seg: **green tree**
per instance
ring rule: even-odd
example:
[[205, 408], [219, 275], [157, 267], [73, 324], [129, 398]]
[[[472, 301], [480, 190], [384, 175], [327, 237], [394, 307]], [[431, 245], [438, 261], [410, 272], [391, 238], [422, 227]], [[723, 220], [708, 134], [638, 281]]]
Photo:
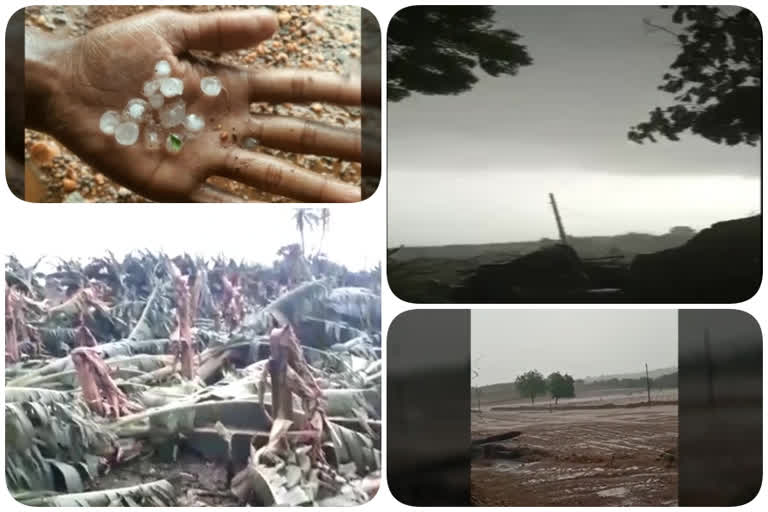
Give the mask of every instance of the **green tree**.
[[550, 394], [555, 400], [555, 404], [557, 404], [560, 398], [571, 398], [575, 396], [574, 384], [574, 380], [570, 375], [566, 374], [564, 375], [558, 372], [552, 372], [547, 378], [547, 386]]
[[663, 78], [664, 82], [658, 89], [674, 95], [675, 104], [664, 108], [657, 107], [650, 112], [650, 119], [631, 128], [628, 134], [629, 139], [638, 143], [649, 140], [655, 143], [657, 134], [674, 141], [679, 140], [679, 134], [687, 130], [716, 143], [756, 145], [762, 134], [762, 33], [759, 21], [751, 11], [741, 8], [706, 6], [681, 6], [675, 8], [672, 18], [673, 23], [680, 26], [679, 31], [646, 23], [653, 28], [670, 33], [678, 39], [681, 51]]
[[515, 386], [522, 395], [530, 398], [532, 405], [534, 402], [536, 396], [546, 393], [547, 389], [547, 384], [542, 374], [536, 370], [531, 370], [522, 375], [518, 376], [515, 381]]
[[390, 22], [387, 35], [387, 76], [388, 99], [392, 101], [402, 100], [413, 92], [436, 95], [458, 94], [468, 91], [478, 80], [476, 68], [480, 67], [485, 73], [495, 77], [516, 74], [520, 66], [530, 65], [532, 61], [525, 46], [518, 44], [519, 35], [509, 30], [494, 28], [495, 8], [488, 6], [411, 6], [398, 11]]

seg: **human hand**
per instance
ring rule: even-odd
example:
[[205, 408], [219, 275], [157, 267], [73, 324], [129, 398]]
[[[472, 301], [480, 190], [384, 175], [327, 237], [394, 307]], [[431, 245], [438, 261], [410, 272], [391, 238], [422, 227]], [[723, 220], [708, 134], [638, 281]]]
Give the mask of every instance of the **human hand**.
[[[361, 105], [361, 81], [333, 74], [300, 70], [249, 70], [196, 58], [189, 50], [223, 51], [251, 47], [270, 37], [278, 26], [273, 12], [264, 9], [249, 11], [224, 11], [196, 15], [159, 9], [100, 27], [73, 41], [58, 41], [28, 35], [25, 71], [27, 126], [53, 135], [89, 164], [119, 183], [151, 199], [161, 201], [224, 201], [204, 183], [210, 176], [223, 176], [270, 192], [309, 202], [348, 202], [361, 200], [360, 188], [318, 174], [282, 159], [240, 147], [244, 138], [255, 138], [261, 145], [292, 152], [318, 154], [359, 162], [362, 157], [360, 130], [339, 128], [292, 117], [249, 114], [250, 102], [324, 102], [348, 105]], [[126, 147], [99, 130], [99, 120], [106, 110], [122, 111], [130, 98], [141, 98], [142, 84], [153, 77], [155, 63], [163, 59], [171, 64], [171, 76], [183, 79], [186, 113], [195, 113], [206, 121], [203, 133], [185, 142], [179, 153], [146, 149], [141, 132], [138, 142]], [[223, 83], [219, 96], [205, 96], [200, 89], [200, 79], [215, 74]]]

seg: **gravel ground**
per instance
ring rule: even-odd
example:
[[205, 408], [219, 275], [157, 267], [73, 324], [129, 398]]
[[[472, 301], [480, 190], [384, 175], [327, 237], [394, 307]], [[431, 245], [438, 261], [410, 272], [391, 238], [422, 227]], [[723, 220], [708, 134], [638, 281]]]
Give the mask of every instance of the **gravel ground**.
[[[274, 37], [254, 48], [207, 55], [220, 61], [254, 68], [281, 67], [358, 73], [360, 68], [360, 8], [348, 6], [268, 6], [278, 12], [280, 27]], [[37, 200], [47, 202], [143, 202], [148, 200], [113, 182], [86, 164], [51, 137], [31, 130], [25, 130], [26, 158], [28, 167], [36, 170], [42, 182], [42, 196]], [[36, 27], [61, 37], [79, 37], [95, 27], [151, 9], [156, 6], [107, 6], [47, 6], [26, 8], [26, 25]], [[298, 117], [350, 128], [361, 127], [360, 108], [314, 103], [310, 105], [253, 103], [251, 113], [266, 113]], [[283, 157], [303, 167], [325, 175], [332, 175], [341, 181], [360, 185], [362, 168], [359, 163], [321, 156], [297, 154], [263, 148], [256, 149], [266, 153]], [[291, 202], [289, 198], [267, 193], [223, 178], [213, 177], [209, 181], [244, 199], [271, 202]], [[203, 12], [227, 9], [252, 9], [252, 6], [175, 6], [170, 8], [188, 12]]]

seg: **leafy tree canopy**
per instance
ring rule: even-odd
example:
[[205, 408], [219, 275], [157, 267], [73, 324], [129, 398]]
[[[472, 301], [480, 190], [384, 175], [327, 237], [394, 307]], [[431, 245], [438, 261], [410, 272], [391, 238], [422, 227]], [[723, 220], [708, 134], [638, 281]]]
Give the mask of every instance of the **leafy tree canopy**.
[[531, 370], [522, 375], [518, 376], [515, 381], [515, 385], [521, 394], [531, 399], [531, 403], [534, 403], [536, 396], [547, 392], [547, 384], [542, 374], [536, 370]]
[[638, 143], [648, 140], [655, 142], [658, 135], [677, 142], [680, 133], [688, 130], [713, 142], [734, 145], [743, 143], [753, 145], [760, 139], [762, 130], [762, 31], [757, 17], [749, 10], [741, 8], [705, 6], [676, 6], [672, 19], [673, 23], [680, 26], [679, 32], [663, 27], [656, 28], [674, 34], [682, 50], [663, 77], [664, 82], [658, 89], [674, 95], [675, 104], [665, 108], [658, 107], [650, 112], [650, 119], [631, 128], [628, 135], [629, 139]]
[[392, 101], [399, 101], [414, 92], [436, 95], [458, 94], [468, 91], [478, 80], [476, 69], [478, 65], [487, 74], [497, 77], [503, 74], [514, 75], [520, 67], [533, 63], [524, 46], [518, 44], [519, 35], [509, 30], [494, 28], [494, 8], [487, 6], [413, 6], [400, 10], [390, 22], [387, 38], [388, 82], [388, 98]]
[[558, 372], [554, 372], [547, 377], [547, 386], [551, 395], [555, 400], [556, 405], [560, 398], [570, 398], [575, 396], [574, 385], [574, 380], [570, 375], [566, 374], [564, 375]]

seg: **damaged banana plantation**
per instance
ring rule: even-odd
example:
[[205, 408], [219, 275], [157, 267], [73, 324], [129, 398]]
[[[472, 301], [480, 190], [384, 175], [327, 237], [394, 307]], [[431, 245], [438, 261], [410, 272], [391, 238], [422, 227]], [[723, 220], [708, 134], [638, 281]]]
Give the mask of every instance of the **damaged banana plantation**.
[[34, 506], [345, 506], [365, 503], [379, 490], [381, 454], [381, 366], [380, 267], [355, 273], [319, 254], [306, 258], [299, 244], [281, 247], [272, 265], [247, 264], [222, 257], [210, 259], [142, 252], [68, 261], [47, 257], [28, 267], [12, 256], [6, 262], [6, 352], [5, 381], [6, 481], [12, 495], [22, 503]]

